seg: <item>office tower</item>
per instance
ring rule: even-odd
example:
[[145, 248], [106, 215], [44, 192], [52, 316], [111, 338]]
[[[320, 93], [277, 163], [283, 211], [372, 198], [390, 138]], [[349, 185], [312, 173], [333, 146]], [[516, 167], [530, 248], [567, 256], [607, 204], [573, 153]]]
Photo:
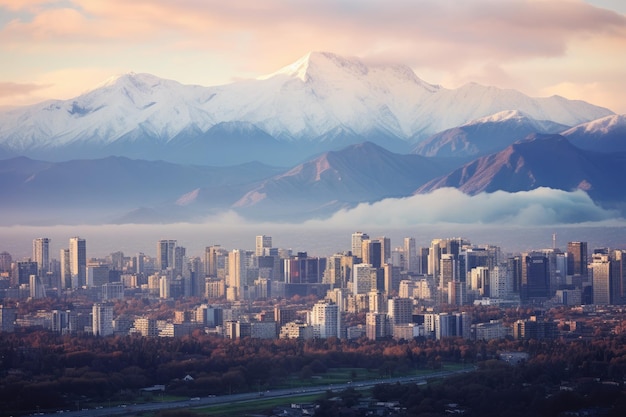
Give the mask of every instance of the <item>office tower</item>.
[[545, 299], [549, 297], [550, 279], [550, 267], [548, 258], [543, 253], [537, 252], [522, 253], [521, 265], [522, 269], [520, 298], [522, 302], [526, 302], [541, 299]]
[[113, 334], [113, 307], [110, 305], [97, 303], [92, 306], [92, 330], [94, 335], [99, 336], [108, 336]]
[[443, 254], [440, 259], [439, 278], [439, 303], [446, 303], [448, 298], [448, 288], [450, 282], [458, 281], [456, 263], [456, 259], [455, 255], [449, 254]]
[[597, 305], [611, 305], [617, 303], [615, 291], [611, 291], [614, 286], [613, 277], [611, 265], [611, 261], [608, 255], [597, 253], [592, 255], [592, 261], [590, 265], [592, 272], [593, 303]]
[[284, 272], [284, 283], [318, 283], [322, 282], [324, 273], [326, 269], [326, 258], [308, 257], [307, 252], [298, 252], [297, 256], [286, 259], [283, 260]]
[[17, 262], [17, 275], [15, 278], [15, 282], [18, 286], [24, 284], [29, 285], [30, 281], [30, 275], [37, 275], [38, 265], [37, 263], [29, 260], [30, 261], [23, 261]]
[[172, 297], [172, 282], [171, 278], [165, 275], [159, 278], [159, 297], [162, 299], [167, 299]]
[[314, 332], [314, 336], [319, 338], [340, 337], [341, 335], [341, 318], [338, 306], [327, 301], [320, 301], [314, 305], [311, 312], [310, 321]]
[[228, 278], [226, 282], [231, 294], [229, 299], [234, 300], [238, 300], [241, 296], [241, 291], [243, 287], [247, 285], [247, 272], [246, 251], [241, 249], [235, 249], [229, 252], [228, 261]]
[[29, 281], [30, 298], [35, 299], [40, 299], [46, 297], [46, 292], [45, 287], [43, 283], [38, 275], [31, 275]]
[[490, 297], [494, 298], [501, 299], [509, 298], [512, 293], [512, 284], [510, 271], [508, 269], [506, 264], [502, 264], [494, 267], [490, 271], [490, 283], [489, 287]]
[[410, 237], [404, 237], [404, 264], [403, 266], [404, 270], [410, 273], [416, 273], [420, 272], [417, 255], [415, 239]]
[[387, 313], [389, 317], [390, 322], [392, 325], [399, 324], [403, 324], [412, 322], [413, 306], [413, 300], [410, 298], [406, 298], [394, 297], [388, 300], [388, 304]]
[[174, 271], [175, 276], [183, 275], [184, 270], [185, 266], [186, 248], [179, 246], [175, 246], [174, 251], [174, 262], [172, 266]]
[[269, 252], [272, 247], [272, 240], [271, 236], [259, 235], [257, 237], [256, 235], [255, 254], [257, 256], [262, 256], [269, 255]]
[[71, 282], [70, 259], [70, 254], [69, 249], [60, 249], [60, 272], [61, 288], [68, 289], [72, 288]]
[[111, 283], [107, 283], [102, 286], [102, 301], [115, 300], [123, 300], [124, 296], [124, 286], [122, 282], [115, 282]]
[[362, 246], [361, 253], [362, 263], [372, 264], [371, 265], [376, 268], [381, 268], [383, 261], [382, 257], [383, 255], [381, 242], [377, 240], [365, 239], [362, 242]]
[[511, 283], [512, 292], [516, 294], [520, 294], [521, 286], [522, 275], [521, 256], [516, 256], [507, 259], [507, 269], [510, 275], [509, 279]]
[[440, 276], [439, 275], [440, 262], [442, 251], [441, 246], [446, 244], [442, 239], [435, 239], [431, 241], [428, 256], [428, 269], [427, 274], [436, 277]]
[[391, 242], [390, 238], [382, 236], [376, 239], [380, 242], [381, 252], [381, 264], [383, 264], [387, 263], [391, 261], [391, 253], [392, 251], [391, 246]]
[[622, 250], [614, 250], [611, 255], [611, 260], [613, 265], [612, 270], [614, 274], [614, 278], [619, 296], [619, 304], [623, 304], [626, 303], [626, 251]]
[[375, 340], [383, 338], [390, 334], [389, 329], [389, 322], [387, 314], [383, 313], [370, 313], [372, 312], [366, 314], [366, 337], [371, 340]]
[[567, 247], [568, 258], [567, 275], [579, 276], [582, 278], [582, 282], [586, 282], [588, 279], [588, 274], [587, 270], [588, 266], [588, 255], [587, 242], [580, 242], [577, 241], [573, 242], [568, 242]]
[[79, 237], [70, 238], [69, 245], [70, 269], [72, 288], [81, 288], [86, 285], [86, 266], [87, 262], [86, 251], [86, 240]]
[[145, 256], [142, 252], [138, 253], [136, 257], [135, 268], [135, 273], [139, 274], [143, 274], [145, 270]]
[[5, 272], [11, 272], [12, 257], [9, 252], [4, 251], [0, 253], [0, 273]]
[[15, 324], [16, 318], [16, 309], [7, 307], [0, 305], [0, 332], [13, 332]]
[[86, 267], [87, 271], [87, 275], [86, 284], [88, 288], [96, 288], [101, 289], [103, 285], [109, 282], [109, 277], [110, 269], [108, 265], [102, 265], [98, 263], [91, 263]]
[[175, 254], [176, 240], [159, 240], [157, 244], [157, 250], [156, 267], [157, 271], [162, 271], [174, 267], [175, 258]]
[[490, 269], [485, 266], [479, 266], [474, 268], [469, 271], [469, 279], [467, 283], [468, 289], [472, 290], [477, 296], [484, 297], [490, 297]]
[[369, 235], [365, 233], [361, 232], [356, 232], [352, 234], [352, 238], [351, 247], [352, 255], [359, 259], [359, 261], [362, 261], [362, 244], [363, 240], [369, 239]]
[[49, 248], [50, 238], [37, 238], [33, 240], [33, 259], [38, 265], [38, 270], [37, 274], [41, 277], [45, 276], [49, 270]]
[[342, 282], [342, 269], [341, 267], [343, 254], [334, 254], [327, 258], [327, 267], [323, 277], [323, 283], [330, 284], [331, 288], [341, 288]]
[[110, 254], [111, 262], [111, 268], [112, 270], [121, 271], [124, 269], [124, 253], [120, 251], [118, 251]]
[[217, 277], [217, 261], [218, 253], [223, 250], [220, 245], [214, 245], [212, 246], [207, 246], [205, 249], [204, 261], [205, 271], [205, 275], [211, 277]]
[[362, 263], [354, 265], [353, 272], [352, 288], [352, 292], [354, 295], [359, 294], [365, 294], [369, 293], [372, 289], [372, 273], [376, 273], [376, 269], [371, 266], [373, 265], [367, 264]]
[[395, 266], [391, 264], [386, 264], [383, 266], [384, 282], [384, 290], [387, 295], [397, 294], [399, 290], [399, 287], [401, 279], [401, 269], [399, 266]]

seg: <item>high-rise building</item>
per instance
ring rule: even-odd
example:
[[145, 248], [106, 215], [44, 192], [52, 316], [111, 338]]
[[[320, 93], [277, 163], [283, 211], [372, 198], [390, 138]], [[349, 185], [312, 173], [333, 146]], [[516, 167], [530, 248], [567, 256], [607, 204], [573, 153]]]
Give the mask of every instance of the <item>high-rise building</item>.
[[412, 322], [413, 306], [413, 298], [406, 298], [394, 297], [388, 300], [388, 314], [391, 325], [399, 324], [403, 324]]
[[33, 299], [40, 299], [46, 297], [46, 292], [45, 287], [43, 283], [38, 275], [31, 275], [30, 278], [29, 288], [30, 292], [30, 297]]
[[16, 309], [7, 307], [0, 305], [0, 332], [13, 332], [15, 324], [16, 318]]
[[326, 301], [320, 301], [313, 306], [310, 317], [311, 326], [313, 326], [314, 336], [319, 338], [340, 337], [341, 335], [341, 316], [337, 305]]
[[353, 272], [352, 292], [354, 295], [359, 294], [365, 294], [369, 293], [372, 289], [372, 274], [376, 272], [376, 268], [369, 264], [362, 263], [354, 265]]
[[230, 300], [238, 300], [241, 296], [241, 291], [247, 284], [247, 268], [248, 264], [246, 251], [241, 249], [235, 249], [229, 252], [228, 261], [228, 278], [226, 282], [230, 292]]
[[5, 272], [11, 272], [12, 257], [9, 252], [4, 251], [0, 253], [0, 273]]
[[550, 267], [549, 260], [545, 254], [538, 252], [522, 253], [521, 268], [522, 266], [521, 285], [520, 298], [522, 302], [526, 302], [539, 299], [545, 299], [549, 297], [550, 283]]
[[86, 284], [86, 267], [87, 263], [86, 250], [86, 240], [79, 237], [74, 237], [69, 240], [70, 273], [71, 277], [72, 288], [83, 288]]
[[41, 277], [45, 276], [49, 270], [49, 248], [50, 238], [37, 238], [33, 240], [33, 259], [38, 265], [38, 270], [37, 274]]
[[567, 270], [568, 275], [577, 275], [582, 277], [582, 281], [585, 282], [588, 280], [588, 274], [587, 270], [588, 266], [588, 253], [587, 242], [574, 241], [567, 244], [568, 262]]
[[261, 256], [270, 255], [270, 250], [272, 247], [272, 240], [271, 236], [259, 235], [257, 237], [256, 235], [255, 254], [257, 256]]
[[92, 310], [92, 330], [94, 335], [99, 336], [107, 336], [113, 334], [113, 308], [111, 305], [98, 303], [93, 305]]
[[186, 248], [179, 246], [175, 246], [174, 251], [174, 261], [173, 268], [175, 276], [182, 275], [184, 271], [185, 266]]
[[159, 272], [174, 267], [175, 259], [175, 254], [176, 240], [159, 240], [157, 244], [157, 249], [156, 268]]
[[30, 285], [30, 275], [37, 275], [38, 266], [36, 262], [28, 260], [29, 261], [23, 261], [17, 262], [17, 274], [15, 278], [15, 282], [18, 286], [23, 284]]
[[597, 305], [609, 305], [616, 304], [617, 298], [617, 294], [612, 290], [614, 286], [611, 262], [608, 255], [604, 254], [592, 254], [592, 261], [590, 265], [592, 272], [593, 303]]
[[410, 273], [416, 273], [420, 272], [417, 255], [416, 248], [415, 238], [405, 237], [404, 240], [404, 264], [403, 266], [404, 270]]
[[372, 340], [376, 340], [385, 337], [390, 334], [389, 327], [389, 322], [387, 314], [383, 313], [370, 313], [372, 312], [366, 314], [366, 335], [368, 339]]
[[69, 249], [60, 249], [60, 284], [62, 289], [68, 289], [72, 288], [71, 274], [70, 267], [71, 264], [70, 259], [70, 254]]
[[351, 247], [352, 255], [362, 261], [362, 244], [363, 240], [369, 239], [369, 235], [365, 233], [361, 232], [356, 232], [352, 234], [352, 238]]

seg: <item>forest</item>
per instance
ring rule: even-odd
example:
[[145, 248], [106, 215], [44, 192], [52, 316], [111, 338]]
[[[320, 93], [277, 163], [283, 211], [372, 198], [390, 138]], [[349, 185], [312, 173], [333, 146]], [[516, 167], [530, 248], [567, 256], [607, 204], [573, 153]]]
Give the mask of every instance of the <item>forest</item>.
[[[491, 396], [517, 395], [527, 403], [542, 407], [562, 401], [545, 399], [575, 395], [580, 387], [591, 391], [578, 397], [586, 401], [567, 401], [576, 405], [596, 402], [590, 382], [604, 389], [596, 395], [606, 396], [604, 404], [614, 404], [622, 395], [624, 377], [626, 373], [626, 335], [610, 334], [592, 339], [520, 340], [505, 339], [486, 341], [475, 341], [462, 338], [397, 340], [344, 340], [335, 338], [307, 340], [224, 339], [198, 331], [184, 338], [148, 338], [132, 336], [99, 337], [89, 336], [62, 336], [43, 330], [23, 330], [18, 332], [0, 334], [0, 400], [3, 415], [17, 414], [34, 409], [52, 410], [75, 406], [77, 402], [95, 404], [136, 399], [142, 388], [165, 384], [167, 394], [192, 397], [271, 389], [289, 377], [309, 378], [332, 368], [363, 368], [381, 375], [392, 375], [406, 369], [436, 369], [443, 363], [478, 364], [478, 372], [453, 378], [444, 385], [419, 389], [419, 395], [411, 395], [407, 409], [432, 413], [446, 413], [441, 404], [452, 401], [474, 410], [497, 403]], [[497, 360], [502, 352], [527, 352], [530, 359], [514, 368]], [[560, 386], [567, 386], [567, 391], [559, 392]], [[184, 381], [189, 374], [194, 380]], [[513, 404], [510, 399], [502, 405]]]

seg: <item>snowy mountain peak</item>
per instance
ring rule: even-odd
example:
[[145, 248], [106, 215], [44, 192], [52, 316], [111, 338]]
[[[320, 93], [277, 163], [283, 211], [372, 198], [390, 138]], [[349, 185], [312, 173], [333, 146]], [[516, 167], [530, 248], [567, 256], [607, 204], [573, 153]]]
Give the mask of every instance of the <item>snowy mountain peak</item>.
[[606, 133], [613, 130], [620, 128], [626, 128], [626, 115], [621, 115], [617, 114], [615, 115], [611, 115], [576, 126], [565, 132], [564, 131], [564, 135], [568, 136], [567, 135], [576, 131], [582, 131], [586, 133]]
[[468, 122], [466, 125], [470, 125], [486, 123], [494, 123], [501, 122], [509, 120], [515, 120], [530, 119], [532, 118], [522, 111], [516, 110], [506, 110], [497, 113]]
[[326, 76], [340, 72], [349, 72], [353, 74], [362, 76], [368, 74], [368, 67], [361, 62], [358, 58], [352, 58], [342, 57], [332, 53], [326, 52], [310, 52], [291, 64], [286, 66], [271, 74], [260, 77], [261, 80], [271, 78], [278, 75], [285, 75], [289, 77], [297, 78], [304, 82], [320, 76]]

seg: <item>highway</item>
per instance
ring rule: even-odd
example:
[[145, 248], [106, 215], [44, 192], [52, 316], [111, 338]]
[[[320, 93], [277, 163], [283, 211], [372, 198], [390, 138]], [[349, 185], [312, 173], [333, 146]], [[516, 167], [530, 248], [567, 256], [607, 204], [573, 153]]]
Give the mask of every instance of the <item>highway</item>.
[[367, 389], [379, 384], [410, 383], [425, 384], [429, 379], [445, 377], [460, 373], [473, 371], [475, 367], [470, 367], [459, 370], [435, 372], [424, 376], [412, 376], [360, 381], [328, 385], [328, 384], [310, 387], [293, 388], [272, 390], [260, 393], [256, 392], [217, 396], [202, 397], [179, 401], [168, 401], [152, 403], [134, 404], [127, 404], [114, 407], [105, 407], [67, 411], [59, 411], [52, 413], [31, 414], [48, 417], [98, 417], [131, 415], [139, 412], [154, 411], [181, 408], [196, 408], [227, 403], [229, 404], [257, 400], [261, 398], [274, 398], [281, 397], [286, 398], [304, 395], [321, 394], [329, 390], [340, 391], [350, 388], [359, 389]]

